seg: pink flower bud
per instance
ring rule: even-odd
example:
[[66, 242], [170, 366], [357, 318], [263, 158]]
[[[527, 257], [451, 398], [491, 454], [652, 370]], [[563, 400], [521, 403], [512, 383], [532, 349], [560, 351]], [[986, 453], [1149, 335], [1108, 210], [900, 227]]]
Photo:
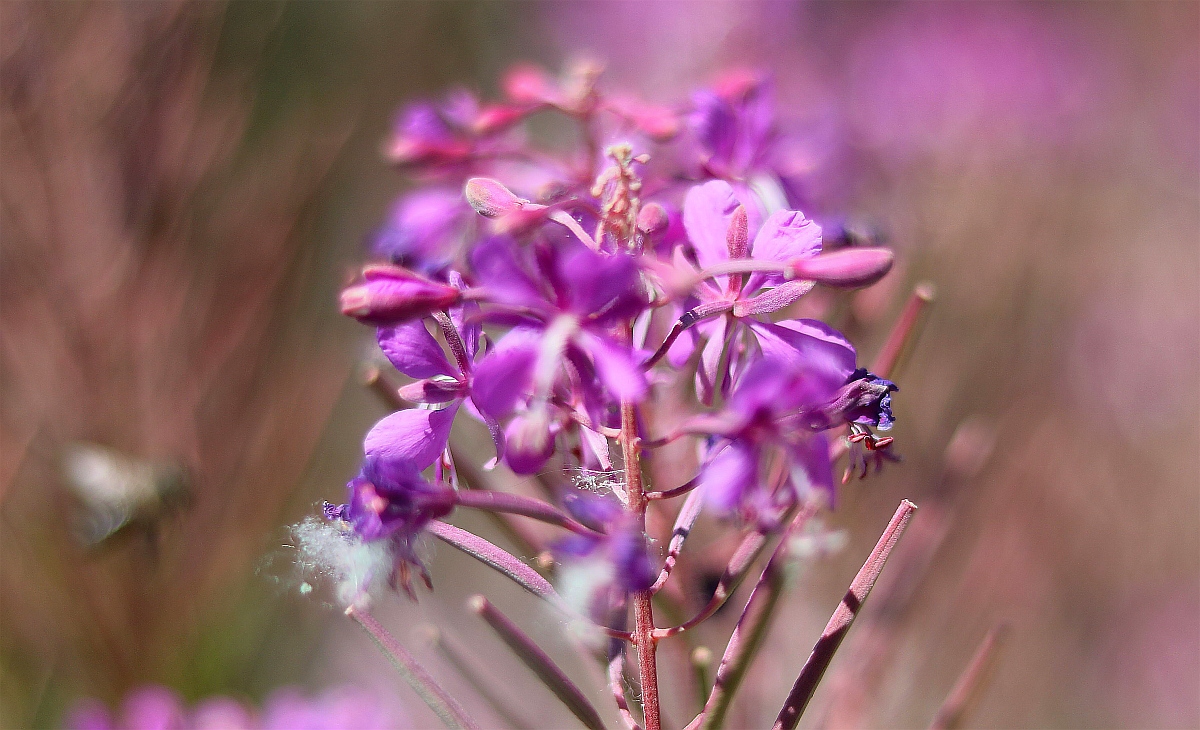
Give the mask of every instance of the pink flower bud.
[[468, 202], [475, 211], [486, 218], [496, 219], [519, 210], [528, 202], [519, 198], [502, 184], [496, 180], [488, 178], [476, 177], [468, 180], [465, 187], [465, 195]]
[[505, 129], [522, 120], [527, 113], [525, 109], [512, 106], [500, 105], [491, 105], [482, 109], [474, 120], [472, 127], [477, 134], [485, 135], [494, 133]]
[[786, 278], [813, 281], [842, 288], [856, 288], [868, 286], [878, 281], [889, 272], [893, 265], [894, 255], [890, 249], [882, 247], [852, 247], [821, 254], [814, 257], [794, 259], [787, 264]]
[[340, 296], [342, 312], [366, 324], [383, 325], [396, 324], [426, 316], [434, 311], [444, 309], [460, 301], [462, 293], [454, 287], [425, 279], [404, 268], [385, 265], [373, 265], [364, 269], [364, 282], [344, 289]]
[[655, 235], [667, 229], [670, 223], [669, 215], [660, 204], [652, 202], [644, 205], [639, 213], [637, 221], [637, 229], [646, 235]]
[[499, 234], [520, 235], [528, 231], [545, 220], [550, 210], [547, 206], [530, 203], [526, 203], [520, 207], [495, 219], [493, 225], [494, 232]]
[[525, 64], [520, 64], [511, 68], [504, 77], [502, 84], [505, 93], [509, 99], [515, 102], [525, 104], [538, 104], [555, 103], [558, 99], [558, 94], [554, 83], [544, 71], [536, 66]]
[[551, 428], [549, 413], [542, 407], [536, 407], [513, 418], [505, 430], [505, 461], [516, 474], [529, 474], [536, 473], [554, 453], [555, 440]]

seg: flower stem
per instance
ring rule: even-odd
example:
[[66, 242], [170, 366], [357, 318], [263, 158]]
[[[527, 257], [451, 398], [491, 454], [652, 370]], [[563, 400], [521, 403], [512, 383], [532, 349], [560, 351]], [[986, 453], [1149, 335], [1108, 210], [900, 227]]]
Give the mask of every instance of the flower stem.
[[[650, 589], [634, 593], [632, 597], [635, 625], [633, 637], [638, 656], [638, 668], [643, 697], [643, 705], [646, 730], [660, 730], [661, 725], [657, 679], [655, 630]], [[632, 402], [622, 401], [621, 409], [622, 446], [626, 492], [629, 496], [629, 508], [637, 517], [644, 531], [645, 519], [648, 501], [645, 494], [639, 455], [638, 422], [636, 406]]]
[[776, 719], [773, 730], [794, 730], [838, 648], [870, 592], [892, 549], [903, 533], [916, 506], [908, 500], [903, 500], [872, 552], [856, 576], [814, 647]]
[[467, 714], [458, 702], [429, 675], [391, 634], [379, 624], [369, 612], [364, 609], [351, 606], [344, 612], [368, 634], [405, 680], [447, 727], [465, 730], [477, 730], [479, 726]]
[[469, 609], [483, 619], [518, 657], [589, 730], [605, 730], [605, 726], [597, 711], [584, 694], [537, 644], [485, 598], [479, 594], [468, 598]]

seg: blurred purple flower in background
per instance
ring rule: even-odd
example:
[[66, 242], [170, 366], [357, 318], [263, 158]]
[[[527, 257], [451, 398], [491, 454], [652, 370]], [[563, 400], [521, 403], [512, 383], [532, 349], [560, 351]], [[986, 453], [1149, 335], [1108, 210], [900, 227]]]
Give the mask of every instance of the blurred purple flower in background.
[[394, 700], [363, 689], [348, 686], [331, 688], [314, 697], [307, 697], [295, 690], [287, 688], [276, 690], [264, 703], [261, 709], [246, 705], [230, 697], [210, 697], [189, 708], [176, 693], [162, 686], [150, 685], [137, 689], [126, 696], [119, 713], [112, 713], [100, 701], [82, 700], [73, 707], [65, 721], [66, 730], [395, 730], [409, 725]]

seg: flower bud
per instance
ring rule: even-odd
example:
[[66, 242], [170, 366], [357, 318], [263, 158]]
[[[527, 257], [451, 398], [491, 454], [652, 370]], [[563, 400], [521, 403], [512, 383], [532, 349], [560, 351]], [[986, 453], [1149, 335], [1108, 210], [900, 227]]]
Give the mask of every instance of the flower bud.
[[664, 231], [669, 227], [670, 221], [668, 213], [659, 203], [651, 202], [644, 205], [639, 213], [637, 221], [637, 229], [646, 235], [655, 235]]
[[468, 180], [465, 187], [465, 195], [468, 202], [475, 211], [484, 217], [494, 219], [514, 212], [521, 209], [527, 202], [519, 198], [501, 183], [489, 178], [476, 177]]
[[523, 119], [527, 112], [523, 109], [517, 107], [504, 105], [492, 105], [484, 108], [478, 113], [472, 125], [473, 132], [484, 135], [495, 133], [509, 127]]
[[890, 249], [881, 247], [852, 247], [818, 255], [814, 257], [794, 259], [788, 263], [786, 274], [789, 279], [809, 280], [841, 288], [856, 288], [868, 286], [878, 281], [891, 270], [894, 260], [894, 254]]
[[398, 324], [409, 320], [426, 316], [434, 311], [444, 309], [460, 301], [461, 293], [457, 288], [420, 277], [412, 272], [399, 267], [380, 265], [364, 268], [364, 282], [345, 288], [341, 294], [341, 312], [366, 324], [383, 325]]
[[505, 430], [505, 449], [504, 458], [509, 467], [517, 474], [532, 474], [538, 471], [552, 455], [554, 451], [555, 440], [551, 431], [549, 413], [543, 407], [532, 409], [513, 418]]
[[546, 73], [538, 67], [526, 64], [521, 64], [511, 68], [506, 74], [502, 82], [502, 86], [507, 97], [512, 101], [523, 104], [537, 104], [554, 103], [558, 96], [554, 83]]

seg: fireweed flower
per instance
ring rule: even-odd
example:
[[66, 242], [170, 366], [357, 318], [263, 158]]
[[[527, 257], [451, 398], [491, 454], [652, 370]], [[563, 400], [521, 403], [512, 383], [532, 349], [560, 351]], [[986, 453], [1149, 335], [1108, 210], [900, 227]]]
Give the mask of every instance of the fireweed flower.
[[615, 497], [583, 492], [569, 494], [563, 501], [567, 509], [577, 520], [598, 530], [596, 535], [571, 535], [553, 544], [553, 553], [564, 565], [560, 582], [564, 596], [576, 611], [600, 621], [607, 620], [608, 611], [630, 593], [646, 589], [654, 584], [658, 571], [651, 556], [648, 542], [642, 528]]
[[394, 205], [385, 223], [371, 235], [370, 244], [372, 253], [394, 264], [408, 268], [428, 276], [435, 276], [459, 258], [463, 248], [475, 232], [476, 221], [471, 209], [457, 187], [432, 187], [414, 191], [400, 198]]
[[[848, 424], [859, 427], [852, 433], [868, 432], [871, 425], [886, 429], [892, 425], [891, 396], [897, 386], [855, 366], [856, 350], [841, 334], [816, 320], [798, 320], [762, 326], [770, 334], [764, 356], [752, 362], [740, 376], [723, 412], [698, 418], [694, 424], [714, 437], [699, 480], [709, 502], [723, 512], [737, 508], [751, 516], [772, 504], [791, 499], [796, 494], [815, 489], [832, 502], [833, 486], [828, 438], [822, 432]], [[772, 457], [782, 458], [783, 469], [778, 484], [768, 484], [764, 463]]]
[[461, 89], [448, 94], [440, 103], [424, 101], [410, 104], [398, 114], [385, 155], [395, 164], [426, 173], [448, 173], [477, 158], [491, 155], [505, 148], [505, 144], [496, 136], [524, 117], [522, 110], [504, 106], [482, 107], [472, 93]]
[[573, 240], [560, 245], [517, 247], [512, 239], [494, 236], [477, 246], [472, 260], [479, 283], [498, 308], [484, 316], [518, 325], [497, 343], [496, 350], [481, 361], [476, 371], [473, 395], [480, 412], [496, 420], [510, 419], [506, 431], [505, 460], [518, 473], [534, 473], [552, 453], [557, 419], [553, 411], [564, 405], [556, 392], [564, 385], [569, 401], [583, 403], [595, 421], [605, 422], [613, 400], [639, 400], [646, 394], [646, 381], [628, 346], [613, 337], [613, 326], [634, 316], [647, 306], [636, 262], [626, 255], [596, 253]]
[[[672, 344], [667, 356], [676, 367], [688, 359], [703, 337], [704, 341], [696, 376], [696, 387], [702, 401], [710, 404], [715, 390], [724, 390], [743, 363], [740, 357], [728, 357], [724, 370], [717, 371], [728, 344], [737, 342], [745, 330], [765, 352], [776, 345], [773, 329], [756, 318], [788, 307], [820, 282], [847, 289], [872, 283], [891, 269], [892, 252], [879, 248], [846, 249], [821, 256], [821, 228], [797, 211], [779, 211], [770, 216], [751, 239], [749, 215], [730, 185], [722, 181], [711, 181], [690, 190], [684, 204], [684, 224], [698, 264], [704, 269], [739, 260], [780, 264], [779, 270], [715, 276], [698, 284], [684, 304], [680, 327], [699, 323]], [[689, 267], [677, 257], [676, 269]]]
[[[752, 239], [748, 213], [729, 184], [723, 181], [712, 181], [690, 189], [684, 204], [683, 222], [698, 264], [703, 268], [735, 259], [755, 259], [782, 263], [815, 256], [821, 251], [821, 228], [798, 212], [780, 211], [771, 216]], [[672, 364], [678, 366], [690, 356], [702, 335], [705, 341], [696, 375], [697, 391], [703, 402], [710, 403], [716, 386], [728, 380], [717, 371], [726, 342], [735, 338], [743, 320], [755, 331], [758, 322], [748, 318], [777, 311], [791, 304], [813, 287], [812, 281], [785, 281], [781, 273], [756, 272], [749, 275], [738, 274], [718, 276], [700, 283], [693, 291], [693, 298], [685, 302], [686, 316], [696, 320], [704, 320], [715, 316], [719, 319], [701, 324], [676, 341], [669, 353]]]

